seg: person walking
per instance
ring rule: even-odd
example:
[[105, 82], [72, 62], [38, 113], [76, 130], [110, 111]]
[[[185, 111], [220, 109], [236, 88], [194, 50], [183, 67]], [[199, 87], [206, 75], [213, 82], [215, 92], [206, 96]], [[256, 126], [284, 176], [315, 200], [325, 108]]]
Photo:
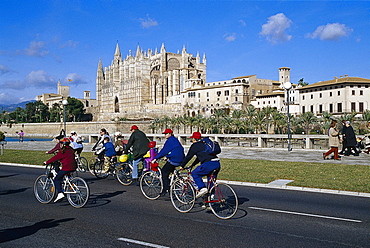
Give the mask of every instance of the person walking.
[[[345, 156], [348, 156], [352, 154], [355, 156], [359, 156], [359, 153], [356, 148], [357, 141], [356, 140], [356, 136], [353, 128], [350, 121], [346, 121], [345, 125], [346, 125], [345, 133], [346, 139], [346, 145]], [[353, 151], [354, 153], [351, 152]]]
[[341, 135], [342, 133], [342, 148], [340, 152], [339, 153], [340, 155], [344, 155], [346, 148], [346, 142], [347, 144], [345, 134], [346, 128], [347, 128], [345, 124], [346, 122], [346, 120], [342, 120], [341, 125], [342, 123]]
[[176, 166], [180, 166], [185, 156], [183, 147], [177, 138], [173, 135], [173, 131], [170, 129], [166, 129], [161, 133], [165, 135], [166, 141], [163, 147], [152, 162], [154, 162], [159, 159], [165, 157], [167, 158], [166, 164], [161, 168], [162, 175], [163, 189], [161, 195], [162, 196], [168, 193], [170, 185], [170, 180], [169, 175], [174, 171]]
[[325, 153], [323, 153], [323, 158], [325, 159], [329, 159], [328, 156], [332, 153], [334, 153], [334, 159], [337, 160], [341, 160], [338, 155], [338, 148], [340, 144], [339, 139], [339, 133], [337, 129], [336, 128], [337, 121], [333, 120], [331, 122], [328, 134], [329, 136], [329, 144], [330, 150]]
[[132, 177], [133, 181], [138, 181], [138, 164], [143, 161], [143, 157], [149, 150], [149, 140], [144, 132], [142, 132], [136, 125], [132, 125], [130, 129], [131, 133], [130, 137], [124, 151], [124, 154], [128, 154], [129, 151], [132, 146], [132, 153], [134, 158], [133, 165]]
[[24, 134], [23, 130], [20, 130], [19, 134], [18, 132], [19, 138], [19, 142], [23, 142], [24, 140]]

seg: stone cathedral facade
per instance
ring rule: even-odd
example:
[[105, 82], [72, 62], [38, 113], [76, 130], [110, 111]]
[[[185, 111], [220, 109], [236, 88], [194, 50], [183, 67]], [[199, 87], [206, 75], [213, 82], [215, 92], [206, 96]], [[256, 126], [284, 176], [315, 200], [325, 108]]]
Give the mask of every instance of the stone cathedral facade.
[[182, 93], [191, 88], [204, 87], [206, 83], [206, 59], [204, 54], [202, 61], [198, 53], [195, 57], [187, 52], [185, 46], [180, 53], [171, 53], [166, 51], [163, 43], [159, 51], [155, 51], [149, 50], [145, 52], [138, 46], [135, 55], [129, 54], [123, 60], [118, 43], [115, 50], [114, 58], [110, 66], [103, 68], [102, 61], [99, 61], [96, 82], [96, 97], [99, 104], [98, 109], [97, 121], [104, 121], [122, 117], [131, 118], [139, 118], [146, 117], [151, 118], [167, 116], [179, 116], [184, 113], [183, 104]]

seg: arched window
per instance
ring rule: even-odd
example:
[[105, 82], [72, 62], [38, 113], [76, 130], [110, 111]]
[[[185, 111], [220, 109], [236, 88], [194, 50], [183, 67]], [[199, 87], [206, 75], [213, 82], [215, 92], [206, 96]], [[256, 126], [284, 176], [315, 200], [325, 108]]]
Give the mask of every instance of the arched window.
[[115, 109], [115, 113], [119, 113], [119, 104], [118, 97], [115, 97], [114, 107]]

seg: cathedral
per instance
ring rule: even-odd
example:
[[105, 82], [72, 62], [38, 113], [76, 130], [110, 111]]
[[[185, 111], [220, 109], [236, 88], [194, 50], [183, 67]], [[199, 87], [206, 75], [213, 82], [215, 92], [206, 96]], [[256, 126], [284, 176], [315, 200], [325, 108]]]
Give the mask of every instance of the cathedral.
[[123, 117], [128, 118], [151, 118], [167, 116], [178, 116], [184, 114], [183, 105], [183, 94], [187, 89], [204, 87], [206, 83], [206, 59], [204, 54], [202, 62], [198, 53], [195, 57], [187, 52], [185, 47], [179, 53], [171, 53], [166, 51], [163, 43], [159, 52], [156, 48], [154, 52], [150, 49], [144, 52], [138, 45], [135, 55], [129, 54], [123, 60], [118, 43], [116, 46], [113, 60], [110, 66], [104, 68], [101, 60], [99, 61], [96, 80], [96, 94], [97, 102], [99, 103], [97, 121], [105, 121]]

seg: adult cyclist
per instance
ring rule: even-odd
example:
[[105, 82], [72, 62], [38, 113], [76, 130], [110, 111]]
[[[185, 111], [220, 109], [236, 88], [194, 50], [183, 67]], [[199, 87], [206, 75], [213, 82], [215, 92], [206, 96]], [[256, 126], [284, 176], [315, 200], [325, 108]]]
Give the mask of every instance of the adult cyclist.
[[180, 169], [183, 169], [190, 160], [196, 155], [196, 160], [192, 163], [192, 167], [200, 162], [200, 165], [193, 170], [191, 174], [192, 174], [194, 181], [198, 188], [198, 193], [197, 191], [196, 199], [206, 194], [208, 190], [207, 189], [205, 184], [202, 179], [202, 177], [211, 174], [215, 169], [219, 169], [220, 165], [219, 158], [214, 154], [208, 154], [205, 150], [205, 143], [202, 142], [202, 137], [200, 132], [194, 132], [190, 137], [193, 144], [191, 145], [187, 154], [181, 164]]

